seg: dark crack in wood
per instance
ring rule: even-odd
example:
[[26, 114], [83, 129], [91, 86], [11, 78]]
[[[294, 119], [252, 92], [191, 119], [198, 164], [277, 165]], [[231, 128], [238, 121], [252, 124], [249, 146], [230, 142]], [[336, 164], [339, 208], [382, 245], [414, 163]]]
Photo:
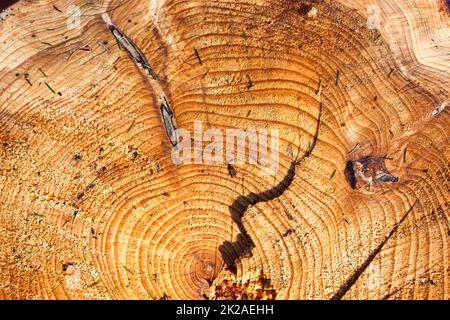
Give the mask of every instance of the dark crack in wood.
[[320, 105], [316, 128], [312, 142], [301, 158], [293, 161], [282, 181], [273, 187], [265, 191], [258, 193], [252, 193], [237, 197], [229, 207], [229, 210], [232, 218], [238, 227], [239, 231], [236, 242], [226, 241], [218, 248], [227, 266], [227, 270], [236, 270], [235, 263], [240, 259], [251, 254], [251, 250], [255, 247], [254, 243], [248, 233], [242, 221], [243, 217], [249, 206], [255, 205], [262, 202], [267, 202], [275, 199], [281, 196], [290, 186], [294, 179], [297, 167], [299, 165], [311, 156], [317, 144], [322, 114], [322, 103]]
[[339, 300], [343, 298], [346, 294], [353, 286], [357, 281], [363, 273], [369, 266], [384, 247], [386, 244], [392, 237], [404, 221], [412, 211], [416, 203], [416, 201], [404, 215], [399, 222], [394, 225], [387, 236], [383, 240], [369, 255], [364, 261], [350, 276], [339, 289], [332, 297], [331, 300]]

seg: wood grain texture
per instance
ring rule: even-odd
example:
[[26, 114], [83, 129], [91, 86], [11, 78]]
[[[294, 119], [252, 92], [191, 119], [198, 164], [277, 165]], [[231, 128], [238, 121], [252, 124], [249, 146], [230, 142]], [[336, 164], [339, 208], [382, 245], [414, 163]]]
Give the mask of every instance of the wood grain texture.
[[[240, 299], [450, 299], [450, 150], [449, 146], [450, 20], [448, 2], [423, 0], [377, 1], [381, 30], [368, 29], [370, 0], [239, 0], [77, 1], [20, 1], [0, 14], [0, 299]], [[262, 175], [258, 165], [234, 163], [235, 177], [226, 165], [174, 164], [171, 158], [172, 147], [162, 124], [157, 94], [147, 77], [109, 32], [100, 14], [106, 13], [146, 56], [170, 102], [178, 127], [193, 131], [195, 121], [201, 121], [204, 129], [278, 128], [280, 135], [280, 166], [275, 176]], [[81, 11], [80, 28], [67, 27], [76, 5]], [[349, 165], [362, 170], [357, 187], [349, 182]], [[391, 173], [399, 181], [374, 183], [378, 171]]]

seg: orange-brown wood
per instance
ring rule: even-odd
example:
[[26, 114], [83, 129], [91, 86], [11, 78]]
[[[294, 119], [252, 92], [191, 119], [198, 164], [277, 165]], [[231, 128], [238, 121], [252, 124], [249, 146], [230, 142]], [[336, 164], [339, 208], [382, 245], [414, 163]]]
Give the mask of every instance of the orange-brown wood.
[[[450, 299], [449, 148], [450, 22], [447, 2], [422, 0], [379, 1], [375, 8], [370, 0], [230, 0], [80, 1], [22, 0], [0, 13], [0, 299], [201, 299], [205, 298], [348, 299]], [[172, 147], [161, 119], [161, 95], [168, 97], [177, 127], [193, 132], [195, 120], [201, 122], [204, 129], [278, 129], [280, 136], [279, 168], [275, 176], [263, 175], [258, 164], [174, 164], [171, 157]], [[142, 51], [158, 78], [156, 84], [118, 43], [102, 19], [104, 13]]]

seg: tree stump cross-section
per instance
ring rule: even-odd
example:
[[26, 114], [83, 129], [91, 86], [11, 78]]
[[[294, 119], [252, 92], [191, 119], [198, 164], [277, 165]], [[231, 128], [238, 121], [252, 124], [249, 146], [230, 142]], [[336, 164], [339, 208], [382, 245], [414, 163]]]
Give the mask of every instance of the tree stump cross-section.
[[[18, 0], [0, 12], [0, 299], [450, 299], [450, 150], [449, 146], [450, 120], [450, 6], [448, 1], [408, 0], [401, 1], [337, 0], [154, 0], [148, 1], [126, 0]], [[210, 164], [203, 159], [175, 163], [174, 150], [181, 147], [181, 134], [189, 132], [193, 141], [200, 131], [224, 133], [231, 130], [279, 132], [278, 158], [275, 174], [265, 174], [260, 163], [250, 161], [251, 145], [246, 145], [244, 163], [224, 160]], [[206, 150], [210, 140], [194, 145], [191, 153]]]

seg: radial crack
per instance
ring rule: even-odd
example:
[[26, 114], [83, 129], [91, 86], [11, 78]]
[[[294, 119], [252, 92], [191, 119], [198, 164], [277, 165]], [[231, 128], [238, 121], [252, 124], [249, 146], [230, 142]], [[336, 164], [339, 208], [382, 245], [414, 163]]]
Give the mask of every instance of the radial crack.
[[394, 225], [387, 236], [383, 240], [369, 255], [364, 261], [350, 276], [340, 288], [332, 297], [331, 300], [338, 300], [342, 299], [345, 295], [353, 286], [367, 268], [383, 248], [385, 245], [391, 238], [410, 213], [411, 213], [416, 203], [416, 201], [405, 214], [399, 222]]
[[[322, 104], [320, 104], [319, 113], [317, 121], [316, 130], [313, 139], [313, 141], [300, 159], [297, 159], [292, 162], [283, 180], [273, 187], [265, 191], [258, 193], [251, 193], [247, 195], [242, 195], [236, 198], [229, 207], [230, 213], [233, 220], [237, 225], [240, 232], [237, 237], [237, 240], [233, 242], [229, 241], [225, 241], [219, 248], [224, 261], [225, 261], [229, 270], [234, 270], [236, 261], [250, 253], [255, 246], [244, 225], [243, 224], [242, 219], [249, 206], [254, 205], [258, 203], [271, 201], [281, 196], [290, 186], [294, 179], [297, 167], [299, 165], [312, 155], [317, 143], [322, 113]], [[228, 253], [230, 248], [235, 251], [231, 258]]]

